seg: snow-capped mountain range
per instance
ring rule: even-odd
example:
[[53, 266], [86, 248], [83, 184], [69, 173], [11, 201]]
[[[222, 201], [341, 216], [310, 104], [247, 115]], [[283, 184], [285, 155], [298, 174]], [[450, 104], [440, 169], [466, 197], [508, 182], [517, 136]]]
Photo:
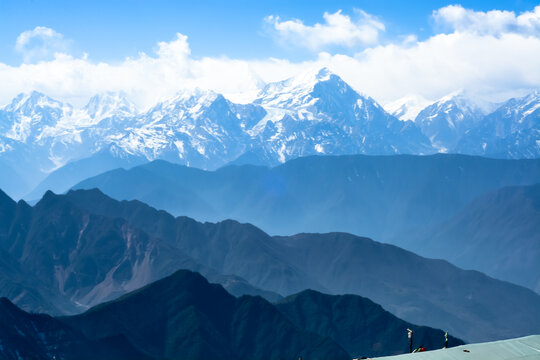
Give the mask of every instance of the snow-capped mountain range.
[[[372, 98], [358, 93], [338, 76], [324, 67], [280, 82], [267, 84], [251, 104], [237, 104], [212, 91], [198, 90], [180, 92], [174, 97], [157, 104], [145, 112], [141, 112], [121, 93], [107, 93], [94, 96], [85, 107], [78, 109], [37, 92], [19, 95], [0, 110], [0, 187], [14, 176], [19, 179], [11, 193], [15, 197], [22, 196], [50, 173], [68, 164], [100, 154], [126, 161], [162, 159], [212, 170], [231, 162], [274, 165], [296, 157], [317, 154], [427, 154], [443, 151], [516, 158], [540, 156], [539, 126], [540, 118], [538, 91], [522, 99], [512, 99], [487, 116], [461, 93], [446, 97], [418, 111], [418, 106], [426, 100], [419, 97], [404, 107], [393, 103], [396, 117], [388, 112]], [[417, 115], [413, 121], [403, 119], [404, 114], [410, 115], [417, 111]], [[411, 103], [417, 108], [411, 113]]]

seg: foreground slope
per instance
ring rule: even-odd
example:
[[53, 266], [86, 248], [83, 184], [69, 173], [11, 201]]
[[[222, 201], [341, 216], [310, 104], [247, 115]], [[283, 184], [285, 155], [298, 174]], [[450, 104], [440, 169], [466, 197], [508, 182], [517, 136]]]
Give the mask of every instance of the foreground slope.
[[525, 337], [516, 338], [499, 341], [464, 345], [449, 349], [394, 356], [376, 358], [379, 360], [415, 360], [419, 359], [426, 360], [467, 360], [472, 358], [477, 359], [519, 360], [525, 360], [538, 359], [540, 356], [540, 335], [534, 335]]

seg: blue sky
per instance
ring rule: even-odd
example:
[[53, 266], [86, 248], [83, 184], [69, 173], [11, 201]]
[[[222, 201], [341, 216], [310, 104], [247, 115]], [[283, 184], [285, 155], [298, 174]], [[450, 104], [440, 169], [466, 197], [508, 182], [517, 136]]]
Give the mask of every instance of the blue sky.
[[[300, 19], [307, 24], [321, 22], [323, 12], [333, 13], [338, 10], [351, 14], [355, 8], [363, 10], [383, 20], [386, 26], [383, 41], [391, 41], [404, 34], [416, 34], [420, 40], [433, 34], [431, 15], [434, 10], [456, 2], [440, 1], [339, 1], [288, 1], [284, 0], [264, 1], [167, 1], [163, 0], [149, 1], [132, 0], [128, 1], [56, 1], [0, 0], [0, 61], [12, 65], [22, 62], [22, 55], [15, 50], [15, 42], [18, 35], [24, 31], [40, 26], [51, 28], [65, 36], [70, 41], [69, 48], [75, 54], [88, 53], [91, 59], [98, 61], [108, 61], [121, 60], [128, 56], [135, 56], [141, 51], [151, 53], [158, 41], [169, 41], [179, 32], [188, 36], [193, 56], [215, 56], [226, 55], [231, 57], [248, 58], [284, 57], [295, 60], [306, 59], [313, 55], [309, 51], [276, 43], [266, 32], [264, 17], [275, 14], [283, 19]], [[479, 11], [496, 9], [520, 12], [532, 9], [537, 2], [526, 0], [492, 0], [488, 1], [459, 1], [464, 7]], [[341, 49], [349, 54], [352, 49]]]
[[486, 101], [499, 101], [540, 88], [540, 1], [518, 0], [464, 1], [318, 1], [164, 1], [56, 1], [0, 0], [0, 101], [0, 105], [8, 102], [19, 92], [37, 90], [77, 105], [83, 104], [93, 94], [105, 91], [124, 91], [142, 108], [185, 88], [199, 87], [221, 92], [234, 101], [248, 102], [263, 84], [296, 75], [307, 68], [327, 66], [358, 90], [385, 104], [413, 94], [431, 101], [450, 93], [461, 90]]

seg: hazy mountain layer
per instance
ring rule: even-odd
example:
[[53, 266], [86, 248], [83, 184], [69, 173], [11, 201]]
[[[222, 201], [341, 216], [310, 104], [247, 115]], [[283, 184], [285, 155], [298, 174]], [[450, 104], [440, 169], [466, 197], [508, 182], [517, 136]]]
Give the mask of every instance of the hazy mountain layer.
[[406, 247], [408, 242], [394, 236], [406, 230], [438, 223], [448, 218], [481, 194], [504, 186], [527, 185], [540, 182], [540, 160], [502, 160], [456, 155], [439, 154], [432, 156], [366, 156], [312, 157], [296, 159], [274, 168], [246, 166], [232, 166], [209, 172], [159, 161], [127, 170], [114, 170], [82, 182], [74, 188], [98, 188], [116, 199], [137, 199], [176, 215], [187, 215], [201, 220], [216, 221], [228, 218], [251, 223], [273, 234], [292, 234], [304, 231], [315, 232], [342, 231], [367, 236], [382, 241], [392, 240], [398, 245]]
[[[0, 294], [8, 297], [26, 310], [71, 313], [80, 311], [138, 288], [182, 268], [186, 268], [201, 271], [215, 281], [221, 282], [235, 294], [256, 294], [266, 296], [273, 300], [278, 299], [277, 295], [255, 289], [243, 280], [233, 276], [226, 276], [198, 263], [179, 249], [141, 230], [136, 226], [116, 216], [107, 217], [93, 213], [75, 205], [65, 197], [49, 193], [32, 208], [23, 202], [15, 203], [4, 195], [0, 202], [2, 213], [0, 224], [0, 250], [10, 255], [0, 265], [5, 271], [0, 276], [5, 278]], [[38, 296], [47, 300], [42, 303]]]
[[[169, 244], [180, 249], [200, 263], [223, 273], [238, 275], [257, 287], [287, 295], [309, 288], [333, 294], [358, 294], [372, 299], [403, 319], [419, 324], [448, 329], [452, 333], [469, 340], [494, 339], [533, 333], [539, 331], [537, 323], [531, 320], [531, 314], [540, 313], [540, 296], [524, 288], [492, 279], [478, 272], [460, 270], [444, 261], [425, 259], [397, 247], [378, 243], [368, 239], [342, 233], [316, 234], [304, 234], [288, 237], [271, 237], [252, 225], [228, 221], [217, 223], [200, 223], [185, 217], [175, 218], [165, 212], [156, 210], [138, 201], [117, 202], [96, 191], [72, 191], [65, 197], [80, 207], [97, 214], [119, 217], [136, 226], [152, 236], [163, 239]], [[508, 304], [514, 304], [515, 311], [509, 312], [505, 310]]]
[[439, 224], [402, 235], [410, 244], [410, 248], [425, 256], [440, 258], [444, 258], [461, 267], [482, 271], [498, 278], [528, 287], [540, 294], [540, 232], [540, 183], [530, 186], [508, 187], [492, 191], [477, 198], [449, 219]]

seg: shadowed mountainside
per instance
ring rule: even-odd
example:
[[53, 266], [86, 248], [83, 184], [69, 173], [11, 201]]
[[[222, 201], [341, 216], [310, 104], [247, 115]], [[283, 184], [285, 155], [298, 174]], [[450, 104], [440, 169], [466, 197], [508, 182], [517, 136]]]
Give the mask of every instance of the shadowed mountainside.
[[105, 359], [119, 359], [150, 360], [150, 358], [138, 351], [122, 336], [104, 337], [94, 340], [90, 340], [77, 330], [48, 315], [27, 313], [21, 310], [5, 298], [0, 298], [0, 358], [7, 360], [30, 359], [42, 360], [53, 359], [78, 360]]
[[[337, 342], [355, 358], [367, 355], [374, 357], [407, 353], [409, 349], [409, 341], [405, 335], [408, 329], [413, 330], [414, 334], [413, 338], [415, 346], [423, 345], [430, 350], [444, 347], [444, 331], [427, 327], [413, 325], [397, 318], [369, 299], [353, 295], [331, 296], [311, 290], [307, 290], [286, 298], [276, 304], [277, 308], [298, 327], [330, 338]], [[456, 346], [462, 344], [461, 340], [449, 336], [449, 346]]]
[[[259, 297], [244, 296], [236, 298], [227, 293], [221, 286], [209, 284], [201, 275], [187, 271], [179, 271], [170, 276], [124, 296], [115, 301], [100, 305], [80, 315], [62, 319], [67, 324], [82, 331], [87, 336], [93, 339], [104, 336], [124, 336], [140, 350], [154, 358], [179, 359], [296, 359], [301, 356], [311, 359], [350, 359], [349, 355], [341, 347], [331, 340], [296, 327], [290, 322], [270, 303]], [[151, 311], [141, 311], [141, 309], [151, 309]]]

